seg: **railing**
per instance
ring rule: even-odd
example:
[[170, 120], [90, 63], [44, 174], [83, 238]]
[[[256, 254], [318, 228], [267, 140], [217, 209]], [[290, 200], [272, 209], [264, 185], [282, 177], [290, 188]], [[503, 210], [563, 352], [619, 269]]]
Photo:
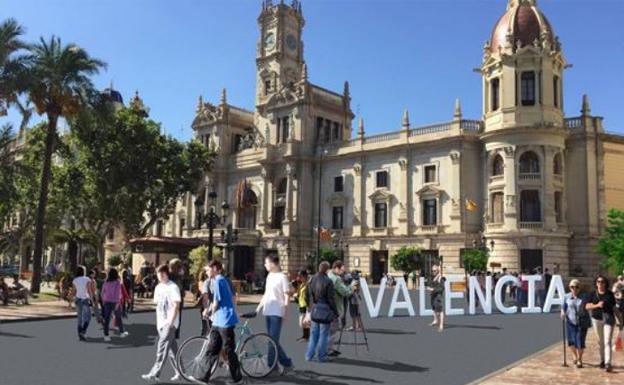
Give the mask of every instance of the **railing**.
[[522, 229], [535, 230], [539, 230], [543, 229], [543, 222], [519, 222], [519, 228]]
[[460, 128], [463, 130], [470, 131], [474, 131], [478, 132], [482, 131], [483, 127], [483, 122], [478, 120], [461, 120], [460, 123]]
[[583, 124], [582, 118], [580, 117], [576, 117], [572, 118], [568, 118], [564, 119], [564, 124], [566, 128], [571, 129], [582, 128]]
[[519, 175], [519, 179], [522, 180], [538, 180], [541, 178], [541, 174], [539, 173], [520, 173]]
[[417, 128], [410, 130], [409, 136], [412, 137], [428, 134], [446, 131], [451, 130], [452, 126], [452, 122], [447, 122], [449, 123], [444, 123], [425, 126]]
[[363, 141], [364, 144], [369, 144], [382, 142], [391, 140], [395, 140], [400, 138], [400, 132], [390, 132], [392, 133], [388, 133], [380, 134], [364, 138]]
[[504, 181], [504, 175], [494, 175], [489, 177], [489, 182], [491, 183], [500, 182]]
[[421, 228], [421, 232], [428, 233], [433, 233], [437, 232], [438, 228], [438, 226], [436, 225], [422, 225]]

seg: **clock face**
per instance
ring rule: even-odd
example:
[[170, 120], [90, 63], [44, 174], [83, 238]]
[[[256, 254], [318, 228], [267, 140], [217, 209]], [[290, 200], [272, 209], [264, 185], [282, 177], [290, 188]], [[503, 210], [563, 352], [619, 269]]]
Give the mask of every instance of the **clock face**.
[[286, 39], [286, 43], [289, 49], [294, 50], [296, 49], [297, 45], [297, 40], [294, 35], [290, 34], [289, 34]]
[[272, 50], [275, 46], [275, 36], [273, 32], [268, 32], [270, 33], [267, 33], [264, 39], [264, 46], [266, 50]]

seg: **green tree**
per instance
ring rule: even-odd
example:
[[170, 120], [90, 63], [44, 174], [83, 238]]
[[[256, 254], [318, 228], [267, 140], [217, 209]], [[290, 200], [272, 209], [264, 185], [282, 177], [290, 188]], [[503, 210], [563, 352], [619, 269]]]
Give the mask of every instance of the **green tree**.
[[489, 257], [488, 251], [479, 249], [469, 249], [465, 251], [463, 257], [463, 263], [465, 271], [479, 270], [483, 271], [487, 270], [487, 264]]
[[395, 270], [404, 272], [404, 274], [408, 274], [413, 271], [417, 270], [419, 266], [420, 249], [413, 247], [403, 246], [393, 255], [391, 256], [390, 261], [391, 267]]
[[334, 261], [338, 260], [339, 258], [339, 253], [335, 249], [327, 247], [320, 247], [319, 263], [325, 261], [332, 265]]
[[17, 187], [15, 183], [16, 173], [16, 167], [14, 141], [15, 137], [12, 132], [12, 126], [7, 124], [0, 128], [0, 225], [7, 220], [9, 216], [13, 214], [17, 198]]
[[603, 256], [603, 264], [609, 271], [615, 275], [622, 274], [624, 267], [624, 210], [611, 209], [608, 213], [608, 224], [603, 235], [600, 239], [597, 246], [597, 252]]
[[[209, 248], [205, 244], [194, 249], [189, 252], [189, 259], [191, 263], [189, 268], [189, 272], [192, 277], [197, 277], [199, 274], [202, 268], [206, 265]], [[218, 259], [222, 258], [222, 249], [217, 247], [213, 247], [213, 258]]]
[[18, 96], [23, 90], [25, 71], [25, 59], [22, 53], [27, 46], [20, 38], [25, 32], [24, 28], [18, 24], [15, 19], [10, 18], [4, 21], [0, 25], [0, 116], [6, 115], [9, 106], [17, 101]]
[[28, 93], [35, 106], [38, 113], [46, 115], [47, 123], [45, 146], [40, 182], [40, 187], [35, 226], [35, 235], [33, 259], [33, 274], [31, 286], [31, 290], [36, 293], [40, 291], [42, 257], [43, 253], [45, 220], [52, 164], [51, 160], [55, 147], [55, 140], [57, 136], [57, 126], [59, 118], [67, 118], [76, 114], [86, 103], [87, 98], [94, 94], [94, 89], [90, 76], [98, 73], [101, 68], [105, 67], [105, 63], [92, 57], [83, 49], [73, 44], [62, 46], [60, 38], [53, 36], [48, 42], [41, 37], [40, 42], [29, 47], [30, 53], [27, 57], [28, 73]]

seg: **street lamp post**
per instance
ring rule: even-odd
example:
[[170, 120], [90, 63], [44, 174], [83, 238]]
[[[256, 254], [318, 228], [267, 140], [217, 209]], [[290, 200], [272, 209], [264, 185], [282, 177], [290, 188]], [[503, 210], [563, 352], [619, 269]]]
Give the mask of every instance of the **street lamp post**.
[[234, 257], [232, 253], [233, 245], [235, 243], [238, 241], [238, 229], [233, 229], [232, 224], [228, 224], [225, 230], [221, 230], [221, 239], [222, 243], [225, 243], [225, 249], [227, 253], [228, 269], [228, 273], [233, 274], [233, 267]]
[[219, 225], [225, 223], [229, 212], [229, 204], [225, 201], [222, 202], [221, 207], [221, 217], [216, 212], [216, 204], [217, 192], [211, 191], [208, 195], [209, 203], [209, 209], [204, 219], [202, 217], [199, 210], [204, 203], [198, 198], [195, 202], [196, 210], [198, 214], [197, 216], [198, 228], [201, 228], [202, 224], [205, 222], [209, 231], [208, 244], [208, 253], [207, 257], [208, 261], [211, 261], [213, 257], [214, 237], [214, 229]]

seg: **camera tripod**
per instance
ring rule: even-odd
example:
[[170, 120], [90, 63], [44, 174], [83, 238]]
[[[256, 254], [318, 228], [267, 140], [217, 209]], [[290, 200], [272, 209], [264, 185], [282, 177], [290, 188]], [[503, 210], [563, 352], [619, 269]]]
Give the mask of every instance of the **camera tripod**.
[[[370, 352], [365, 328], [360, 314], [356, 316], [350, 318], [354, 321], [357, 320], [361, 328], [361, 332], [363, 337], [367, 352]], [[342, 340], [343, 333], [347, 322], [343, 322], [340, 320], [342, 324], [341, 327], [338, 343], [338, 347], [337, 351], [340, 351]], [[353, 330], [354, 340], [353, 344], [355, 353], [357, 355], [358, 348], [359, 344], [358, 345], [357, 338], [358, 331], [355, 327]], [[346, 316], [344, 319], [346, 320]]]

